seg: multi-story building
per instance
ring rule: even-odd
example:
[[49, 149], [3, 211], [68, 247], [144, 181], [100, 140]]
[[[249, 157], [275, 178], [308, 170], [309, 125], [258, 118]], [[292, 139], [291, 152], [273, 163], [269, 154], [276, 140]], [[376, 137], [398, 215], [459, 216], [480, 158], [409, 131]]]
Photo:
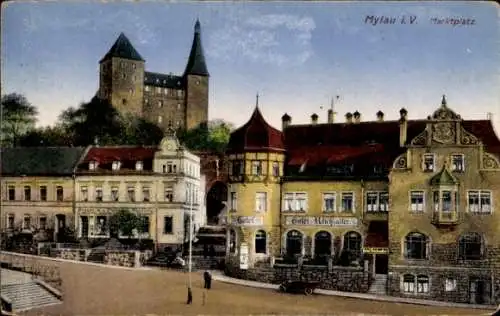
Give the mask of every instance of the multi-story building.
[[400, 109], [401, 120], [385, 121], [383, 112], [376, 113], [376, 121], [362, 121], [360, 112], [346, 113], [346, 122], [334, 123], [332, 110], [328, 110], [327, 123], [319, 124], [317, 114], [311, 115], [311, 124], [291, 126], [291, 117], [286, 114], [282, 117], [283, 133], [270, 126], [264, 119], [257, 107], [247, 123], [232, 133], [227, 152], [229, 164], [227, 262], [238, 265], [242, 259], [249, 268], [271, 257], [310, 257], [314, 261], [324, 263], [329, 256], [335, 262], [342, 257], [363, 264], [377, 279], [386, 280], [391, 294], [418, 297], [429, 297], [460, 302], [500, 302], [500, 234], [500, 219], [493, 210], [500, 197], [500, 144], [490, 120], [464, 120], [449, 109], [443, 96], [442, 106], [426, 119], [408, 120], [406, 109]]
[[1, 185], [2, 189], [1, 198], [1, 224], [2, 230], [19, 230], [31, 232], [37, 232], [44, 231], [54, 233], [54, 238], [58, 240], [58, 234], [66, 228], [72, 226], [75, 177], [74, 179], [74, 169], [78, 161], [84, 152], [86, 148], [40, 148], [2, 148], [1, 159], [2, 174]]
[[103, 99], [109, 100], [111, 104], [123, 114], [130, 113], [144, 117], [166, 130], [168, 127], [190, 129], [207, 122], [208, 118], [208, 104], [209, 76], [201, 41], [201, 28], [200, 23], [197, 19], [194, 29], [194, 36], [190, 53], [185, 70], [182, 75], [165, 74], [145, 71], [145, 61], [125, 35], [121, 33], [115, 43], [100, 61], [100, 78], [98, 96]]
[[143, 223], [142, 228], [136, 234], [139, 238], [152, 240], [159, 248], [183, 245], [189, 235], [189, 215], [192, 211], [194, 229], [201, 227], [206, 221], [204, 209], [204, 187], [203, 178], [200, 174], [200, 159], [182, 147], [173, 133], [169, 133], [162, 141], [159, 147], [130, 147], [126, 146], [104, 147], [91, 147], [78, 164], [76, 172], [76, 204], [77, 230], [79, 238], [110, 238], [109, 217], [119, 210], [129, 210], [141, 216]]

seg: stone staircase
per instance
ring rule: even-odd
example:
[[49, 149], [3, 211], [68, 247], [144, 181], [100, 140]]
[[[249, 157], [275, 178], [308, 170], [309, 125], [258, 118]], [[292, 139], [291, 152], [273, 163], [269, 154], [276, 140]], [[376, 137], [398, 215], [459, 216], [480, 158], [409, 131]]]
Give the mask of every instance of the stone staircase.
[[386, 295], [387, 293], [387, 287], [386, 289], [387, 283], [387, 275], [383, 274], [376, 274], [368, 292], [368, 293], [372, 294], [381, 295]]
[[1, 294], [6, 297], [12, 304], [12, 309], [14, 312], [18, 312], [50, 305], [62, 303], [59, 299], [46, 289], [40, 285], [33, 281], [32, 282], [1, 285]]

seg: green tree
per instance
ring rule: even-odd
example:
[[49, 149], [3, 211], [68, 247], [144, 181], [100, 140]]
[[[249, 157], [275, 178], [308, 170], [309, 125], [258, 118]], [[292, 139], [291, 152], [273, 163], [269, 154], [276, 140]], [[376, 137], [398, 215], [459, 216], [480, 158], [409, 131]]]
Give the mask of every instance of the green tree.
[[30, 131], [24, 135], [19, 139], [19, 145], [26, 147], [49, 146], [72, 146], [74, 142], [72, 135], [67, 129], [60, 125], [53, 126], [49, 126], [35, 129]]
[[120, 209], [111, 216], [109, 222], [109, 226], [112, 237], [116, 237], [120, 234], [126, 236], [130, 238], [134, 236], [134, 230], [140, 231], [142, 224], [142, 218], [135, 213], [127, 209]]
[[211, 151], [223, 153], [224, 152], [229, 141], [230, 134], [233, 129], [233, 124], [232, 124], [221, 119], [217, 119], [208, 122], [208, 124], [203, 124], [193, 129], [186, 131], [181, 131], [178, 133], [180, 141], [189, 149], [197, 151]]
[[17, 146], [20, 137], [24, 135], [34, 128], [37, 120], [38, 111], [36, 107], [31, 104], [23, 95], [15, 93], [12, 93], [2, 96], [1, 101], [2, 127], [1, 125], [1, 146]]

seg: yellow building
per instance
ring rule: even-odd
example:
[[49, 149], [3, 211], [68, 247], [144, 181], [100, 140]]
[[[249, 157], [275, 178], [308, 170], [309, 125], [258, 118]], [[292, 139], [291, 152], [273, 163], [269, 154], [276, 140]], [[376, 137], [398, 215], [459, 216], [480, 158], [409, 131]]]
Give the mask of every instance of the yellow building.
[[4, 231], [20, 231], [35, 233], [46, 233], [45, 238], [62, 239], [66, 227], [72, 227], [74, 192], [75, 179], [74, 174], [74, 169], [79, 159], [85, 153], [85, 148], [43, 148], [8, 148], [2, 149], [2, 178], [1, 183], [2, 189], [1, 200], [1, 226]]
[[378, 110], [373, 121], [363, 121], [359, 112], [347, 113], [345, 122], [334, 123], [332, 110], [328, 110], [327, 123], [318, 124], [318, 114], [311, 115], [311, 124], [291, 125], [291, 117], [286, 114], [282, 117], [283, 133], [268, 125], [257, 107], [247, 123], [232, 133], [227, 152], [230, 165], [228, 193], [229, 197], [227, 263], [231, 267], [256, 272], [262, 265], [258, 262], [321, 265], [328, 265], [330, 269], [338, 265], [360, 266], [372, 276], [370, 292], [384, 295], [389, 288], [389, 294], [474, 303], [500, 303], [500, 219], [494, 209], [500, 194], [500, 143], [489, 120], [464, 120], [448, 108], [443, 96], [442, 104], [429, 119], [409, 120], [405, 109], [400, 110], [400, 120], [386, 121], [382, 112]]

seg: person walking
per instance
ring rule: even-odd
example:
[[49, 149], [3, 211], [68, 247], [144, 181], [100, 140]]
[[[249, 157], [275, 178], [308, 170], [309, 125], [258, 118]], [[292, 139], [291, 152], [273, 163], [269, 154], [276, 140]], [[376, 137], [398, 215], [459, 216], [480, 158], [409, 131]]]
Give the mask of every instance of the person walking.
[[208, 290], [211, 288], [212, 275], [211, 274], [208, 270], [204, 272], [204, 288]]

